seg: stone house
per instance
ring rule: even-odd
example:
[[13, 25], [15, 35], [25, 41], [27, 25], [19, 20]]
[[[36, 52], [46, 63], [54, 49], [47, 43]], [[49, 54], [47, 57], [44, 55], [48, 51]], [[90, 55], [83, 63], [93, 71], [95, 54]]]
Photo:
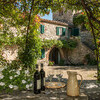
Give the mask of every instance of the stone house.
[[[78, 39], [79, 35], [79, 31], [80, 30], [76, 29], [75, 30], [76, 33], [73, 35], [71, 35], [70, 28], [72, 28], [72, 26], [66, 23], [60, 21], [50, 20], [42, 19], [41, 22], [41, 27], [43, 31], [41, 31], [40, 38], [50, 40], [65, 40], [67, 41], [69, 39], [73, 39], [77, 40], [78, 44], [78, 45], [75, 49], [70, 51], [63, 48], [60, 48], [60, 49], [55, 46], [49, 49], [45, 49], [45, 48], [41, 50], [42, 52], [43, 57], [37, 61], [39, 62], [37, 63], [41, 63], [41, 62], [47, 65], [48, 65], [49, 60], [50, 61], [54, 61], [55, 64], [59, 64], [61, 60], [64, 60], [64, 64], [71, 64], [69, 63], [78, 64], [82, 64], [86, 63], [84, 62], [85, 60], [85, 56], [88, 54], [92, 54], [93, 56], [93, 51], [81, 42], [81, 39]], [[65, 32], [64, 30], [65, 28]]]
[[[51, 20], [41, 19], [41, 28], [43, 28], [41, 32], [40, 37], [41, 39], [54, 40], [64, 40], [69, 38], [68, 33], [68, 24], [57, 21]], [[42, 62], [46, 64], [48, 64], [49, 61], [54, 61], [56, 65], [57, 64], [61, 61], [60, 60], [65, 58], [64, 55], [63, 49], [60, 49], [54, 46], [55, 47], [53, 47], [49, 49], [42, 49], [41, 52], [42, 50], [42, 55], [45, 55], [41, 58], [43, 59], [38, 60], [38, 62]]]
[[[79, 28], [73, 28], [74, 32], [72, 32], [73, 24], [73, 17], [75, 13], [71, 11], [69, 11], [66, 13], [65, 14], [63, 10], [59, 11], [58, 11], [54, 13], [53, 14], [53, 20], [51, 20], [41, 19], [40, 31], [41, 35], [40, 33], [40, 37], [43, 41], [43, 39], [52, 40], [65, 40], [67, 41], [69, 39], [73, 39], [77, 40], [78, 44], [78, 45], [75, 49], [71, 50], [67, 50], [63, 48], [60, 48], [60, 49], [55, 46], [54, 46], [49, 49], [44, 48], [41, 50], [42, 56], [41, 54], [41, 59], [40, 59], [36, 62], [41, 63], [41, 62], [44, 63], [46, 65], [48, 65], [49, 61], [54, 61], [55, 64], [59, 64], [62, 59], [64, 62], [64, 64], [72, 64], [70, 63], [77, 64], [84, 64], [85, 62], [85, 56], [88, 54], [90, 54], [94, 56], [94, 53], [92, 49], [90, 48], [85, 44], [82, 42], [84, 41], [90, 44], [89, 41], [90, 41], [92, 37], [91, 38], [90, 32], [86, 31], [82, 32]], [[8, 46], [4, 51], [3, 49], [3, 53], [2, 55], [6, 58], [4, 59], [10, 60], [14, 60], [17, 56], [17, 50], [18, 52], [17, 46], [10, 47]], [[76, 34], [71, 34], [74, 33]], [[87, 37], [88, 35], [88, 39]]]

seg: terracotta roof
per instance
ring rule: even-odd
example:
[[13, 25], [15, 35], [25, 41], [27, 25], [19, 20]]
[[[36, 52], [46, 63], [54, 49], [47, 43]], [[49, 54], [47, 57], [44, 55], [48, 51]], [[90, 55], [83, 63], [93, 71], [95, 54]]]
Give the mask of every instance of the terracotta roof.
[[49, 23], [54, 24], [65, 26], [69, 27], [67, 26], [71, 27], [73, 26], [70, 26], [66, 23], [65, 23], [58, 21], [53, 20], [41, 19], [41, 22]]

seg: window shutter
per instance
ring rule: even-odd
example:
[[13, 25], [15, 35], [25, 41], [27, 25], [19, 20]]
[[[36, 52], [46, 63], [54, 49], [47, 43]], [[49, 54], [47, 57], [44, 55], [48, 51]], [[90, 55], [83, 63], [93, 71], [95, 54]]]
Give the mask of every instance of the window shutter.
[[41, 59], [45, 58], [45, 49], [41, 49]]
[[42, 25], [42, 33], [44, 33], [44, 25]]
[[75, 36], [79, 36], [79, 28], [75, 28], [74, 30], [75, 34]]
[[41, 35], [42, 34], [44, 33], [44, 25], [41, 25], [40, 28]]
[[79, 28], [73, 28], [72, 31], [72, 36], [79, 36]]
[[56, 27], [56, 35], [59, 35], [59, 27]]
[[62, 28], [62, 36], [65, 36], [66, 30], [66, 28]]
[[71, 35], [74, 36], [74, 28], [72, 28], [72, 30]]
[[40, 25], [40, 33], [42, 33], [42, 25]]
[[68, 27], [68, 35], [67, 33], [68, 40], [72, 34], [72, 28]]

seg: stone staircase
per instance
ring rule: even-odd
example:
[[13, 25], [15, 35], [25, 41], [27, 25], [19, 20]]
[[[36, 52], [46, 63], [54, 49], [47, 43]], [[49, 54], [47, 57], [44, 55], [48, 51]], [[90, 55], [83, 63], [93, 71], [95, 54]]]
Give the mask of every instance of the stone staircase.
[[80, 37], [81, 35], [81, 41], [82, 43], [93, 51], [96, 49], [95, 44], [93, 42], [93, 38], [91, 34], [92, 33], [85, 32], [83, 33], [81, 33]]
[[93, 42], [89, 42], [91, 43], [84, 41], [82, 41], [82, 43], [93, 51], [96, 49], [95, 44], [94, 46]]

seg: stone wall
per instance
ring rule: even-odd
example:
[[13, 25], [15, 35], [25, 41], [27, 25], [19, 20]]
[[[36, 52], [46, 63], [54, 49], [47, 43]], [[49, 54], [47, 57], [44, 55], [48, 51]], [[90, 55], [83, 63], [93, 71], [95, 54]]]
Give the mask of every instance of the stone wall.
[[85, 41], [90, 42], [88, 41], [93, 41], [93, 37], [91, 33], [92, 32], [86, 31], [80, 31], [80, 33], [81, 41]]
[[[58, 40], [61, 39], [59, 40], [66, 39], [67, 39], [68, 35], [68, 27], [66, 26], [55, 24], [43, 22], [40, 24], [44, 25], [44, 33], [42, 34], [40, 34], [40, 38], [43, 39], [48, 39], [48, 40], [52, 39], [55, 40], [53, 39]], [[45, 58], [41, 59], [40, 59], [36, 62], [41, 63], [41, 62], [44, 63], [46, 65], [48, 65], [49, 61], [49, 57], [50, 51], [55, 47], [53, 47], [49, 49], [45, 49]], [[59, 27], [66, 28], [66, 32], [65, 36], [57, 35], [56, 34], [56, 27]], [[64, 59], [64, 57], [63, 50], [61, 49], [59, 49], [61, 56], [62, 59]]]
[[16, 59], [18, 55], [18, 46], [17, 45], [13, 45], [11, 46], [5, 46], [3, 50], [2, 49], [2, 54], [3, 58], [9, 62], [11, 62], [11, 61]]
[[[68, 31], [68, 27], [61, 25], [60, 25], [49, 23], [42, 22], [41, 24], [45, 25], [44, 26], [44, 33], [42, 34], [40, 34], [40, 38], [45, 39], [50, 39], [48, 40], [52, 39], [56, 39], [55, 40], [67, 38]], [[64, 36], [58, 35], [60, 36], [56, 35], [56, 27], [59, 27], [66, 28], [66, 35]]]
[[[78, 46], [74, 49], [72, 50], [68, 50], [63, 48], [59, 49], [61, 56], [61, 60], [62, 58], [65, 62], [65, 64], [70, 64], [71, 61], [72, 64], [85, 64], [86, 62], [85, 56], [88, 54], [90, 54], [94, 59], [95, 56], [93, 51], [82, 43], [80, 40], [76, 40], [78, 41]], [[43, 64], [47, 66], [49, 62], [49, 57], [50, 51], [55, 47], [53, 47], [49, 49], [44, 49], [46, 50], [45, 54], [45, 58], [38, 60], [38, 63], [42, 63], [40, 62], [45, 63]], [[70, 62], [69, 61], [70, 59]]]
[[85, 56], [88, 54], [92, 55], [94, 58], [94, 53], [91, 49], [86, 46], [79, 40], [78, 41], [78, 46], [74, 49], [71, 51], [72, 50], [68, 51], [68, 55], [67, 55], [70, 61], [75, 64], [84, 64], [85, 62]]
[[96, 49], [95, 48], [95, 46], [93, 42], [95, 41], [93, 41], [93, 37], [91, 33], [92, 32], [86, 31], [80, 31], [81, 42], [85, 45], [92, 50]]
[[73, 24], [73, 17], [74, 13], [70, 10], [69, 9], [66, 13], [64, 8], [63, 10], [63, 15], [61, 16], [59, 16], [59, 11], [54, 12], [53, 15], [53, 20], [59, 21], [70, 24]]

